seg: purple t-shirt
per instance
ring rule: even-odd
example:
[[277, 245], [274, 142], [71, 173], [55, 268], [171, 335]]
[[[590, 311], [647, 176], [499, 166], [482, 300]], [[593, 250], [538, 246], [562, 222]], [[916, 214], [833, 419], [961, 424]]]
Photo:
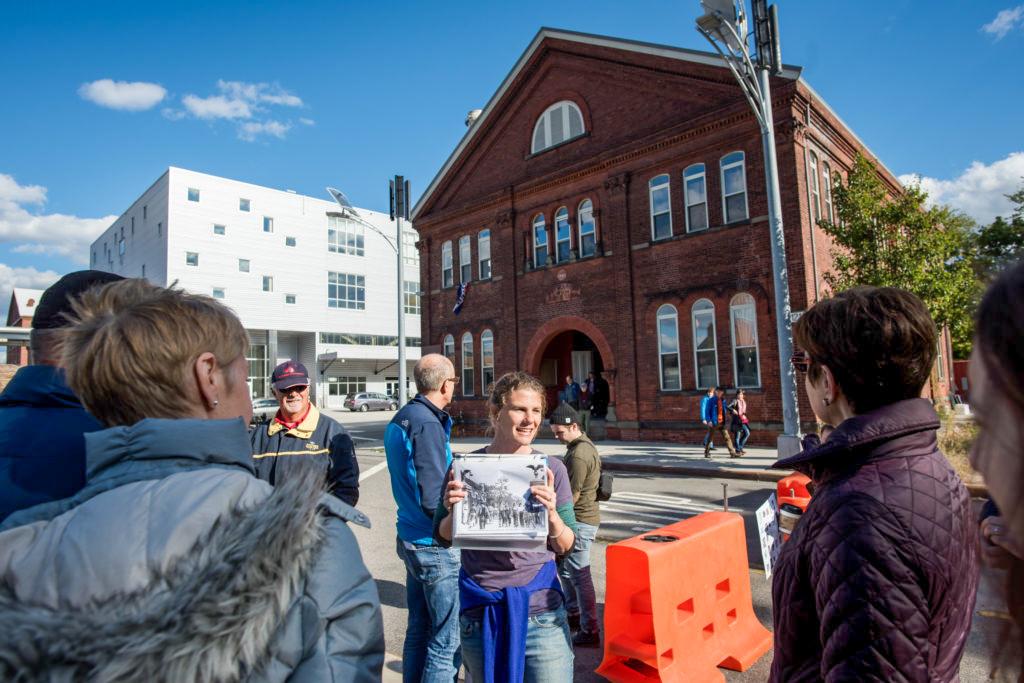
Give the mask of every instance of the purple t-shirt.
[[[461, 549], [461, 566], [479, 586], [488, 591], [495, 591], [511, 586], [525, 586], [532, 580], [546, 562], [555, 559], [555, 553], [549, 549], [542, 552], [494, 551]], [[558, 458], [547, 457], [547, 465], [554, 475], [554, 486], [556, 494], [556, 506], [572, 505], [572, 493], [566, 468]], [[557, 591], [550, 590], [538, 590], [530, 596], [530, 614], [534, 615], [556, 609], [562, 604], [562, 598]], [[485, 448], [474, 453], [487, 453]], [[533, 450], [534, 454], [544, 454]]]

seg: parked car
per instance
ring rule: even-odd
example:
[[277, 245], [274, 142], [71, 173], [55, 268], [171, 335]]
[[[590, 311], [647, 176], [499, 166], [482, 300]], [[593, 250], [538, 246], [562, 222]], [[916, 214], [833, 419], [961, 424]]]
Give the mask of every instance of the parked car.
[[398, 405], [397, 401], [382, 393], [366, 392], [361, 392], [347, 397], [344, 402], [344, 407], [351, 411], [356, 411], [365, 412], [369, 410], [396, 410]]
[[269, 422], [277, 413], [279, 406], [278, 400], [273, 398], [262, 398], [253, 401], [253, 413], [252, 424], [263, 424]]

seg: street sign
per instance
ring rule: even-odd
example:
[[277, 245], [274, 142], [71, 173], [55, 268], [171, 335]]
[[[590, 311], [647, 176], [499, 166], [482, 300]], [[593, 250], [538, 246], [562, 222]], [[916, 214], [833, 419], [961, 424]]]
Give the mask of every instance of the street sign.
[[756, 510], [756, 517], [766, 578], [771, 580], [773, 568], [776, 564], [781, 547], [781, 542], [778, 521], [778, 509], [776, 497], [774, 491], [767, 500]]

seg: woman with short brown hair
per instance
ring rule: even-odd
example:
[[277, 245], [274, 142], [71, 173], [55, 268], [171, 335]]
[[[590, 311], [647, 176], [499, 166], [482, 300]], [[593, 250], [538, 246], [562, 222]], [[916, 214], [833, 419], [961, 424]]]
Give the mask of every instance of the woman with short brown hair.
[[892, 288], [859, 287], [813, 305], [794, 326], [795, 344], [801, 349], [792, 362], [804, 375], [807, 398], [819, 421], [835, 427], [824, 444], [808, 436], [804, 452], [776, 463], [775, 468], [799, 470], [813, 479], [815, 494], [781, 555], [773, 581], [775, 649], [771, 681], [866, 680], [955, 681], [971, 622], [977, 582], [976, 551], [968, 492], [936, 446], [939, 421], [931, 402], [921, 396], [936, 357], [936, 329], [925, 306], [915, 294]]

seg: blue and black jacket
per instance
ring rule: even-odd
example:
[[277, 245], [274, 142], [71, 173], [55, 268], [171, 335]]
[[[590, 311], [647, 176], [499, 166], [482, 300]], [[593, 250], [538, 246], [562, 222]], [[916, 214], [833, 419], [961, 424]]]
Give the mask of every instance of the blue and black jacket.
[[445, 476], [452, 459], [450, 436], [452, 421], [450, 416], [421, 395], [417, 395], [396, 414], [386, 429], [384, 438], [386, 455], [393, 493], [398, 509], [398, 536], [403, 541], [419, 545], [433, 545], [432, 528], [434, 512], [440, 500]]

